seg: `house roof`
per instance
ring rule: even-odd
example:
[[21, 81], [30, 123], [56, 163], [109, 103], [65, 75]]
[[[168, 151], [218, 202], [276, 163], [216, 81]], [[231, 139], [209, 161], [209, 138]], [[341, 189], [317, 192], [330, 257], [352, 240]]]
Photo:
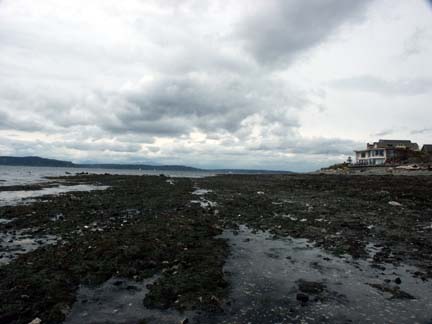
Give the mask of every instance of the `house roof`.
[[360, 150], [354, 150], [354, 152], [365, 152], [369, 151], [382, 150], [395, 150], [395, 148], [390, 148], [384, 147], [386, 148], [372, 148]]
[[404, 146], [417, 150], [419, 149], [419, 147], [417, 143], [411, 142], [411, 140], [386, 140], [380, 139], [379, 141], [374, 143], [375, 145], [376, 143], [378, 147], [382, 148], [389, 147]]
[[413, 143], [409, 140], [385, 140], [381, 139], [377, 142], [379, 143], [386, 144], [410, 144]]

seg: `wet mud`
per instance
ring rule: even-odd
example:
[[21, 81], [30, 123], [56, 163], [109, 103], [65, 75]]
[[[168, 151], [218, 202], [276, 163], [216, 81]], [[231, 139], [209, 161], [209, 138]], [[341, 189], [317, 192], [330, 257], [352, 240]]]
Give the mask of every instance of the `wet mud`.
[[[58, 185], [44, 183], [41, 188], [3, 188], [2, 192], [13, 197], [13, 192], [59, 189], [58, 184], [84, 189], [71, 192], [55, 192], [34, 196], [27, 203], [0, 207], [0, 323], [27, 323], [38, 318], [44, 323], [359, 323], [367, 322], [430, 323], [432, 319], [431, 291], [432, 263], [432, 181], [431, 177], [307, 175], [229, 175], [206, 178], [170, 178], [162, 176], [83, 175], [50, 179]], [[98, 187], [105, 190], [83, 191], [86, 186]]]

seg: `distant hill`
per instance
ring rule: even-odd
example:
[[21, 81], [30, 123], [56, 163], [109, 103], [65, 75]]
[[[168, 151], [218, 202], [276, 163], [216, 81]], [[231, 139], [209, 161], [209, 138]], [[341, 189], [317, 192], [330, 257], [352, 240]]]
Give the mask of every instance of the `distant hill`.
[[154, 170], [175, 171], [205, 171], [205, 170], [197, 168], [179, 165], [156, 165], [134, 164], [76, 164], [75, 167], [88, 168], [111, 169], [115, 169], [138, 170]]
[[17, 166], [53, 167], [83, 168], [119, 169], [140, 170], [154, 170], [177, 171], [204, 171], [204, 170], [196, 168], [186, 166], [176, 165], [156, 165], [134, 164], [77, 164], [67, 161], [56, 160], [43, 158], [34, 156], [24, 157], [0, 156], [0, 165]]
[[52, 159], [48, 159], [34, 156], [24, 157], [0, 156], [0, 165], [17, 166], [51, 167], [83, 168], [112, 169], [135, 170], [171, 171], [200, 172], [211, 172], [225, 174], [229, 173], [238, 174], [251, 174], [270, 173], [274, 174], [287, 173], [292, 173], [287, 171], [256, 170], [232, 169], [203, 169], [179, 165], [159, 165], [137, 164], [76, 164], [72, 162]]
[[48, 167], [75, 167], [75, 165], [71, 162], [52, 159], [48, 159], [35, 156], [21, 157], [4, 156], [0, 156], [0, 165], [17, 166], [25, 166]]

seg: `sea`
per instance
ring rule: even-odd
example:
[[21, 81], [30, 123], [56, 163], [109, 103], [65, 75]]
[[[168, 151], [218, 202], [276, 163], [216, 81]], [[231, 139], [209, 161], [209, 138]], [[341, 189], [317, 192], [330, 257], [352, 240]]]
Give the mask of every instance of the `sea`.
[[107, 188], [103, 186], [86, 185], [66, 186], [61, 185], [45, 188], [41, 190], [8, 190], [10, 186], [17, 186], [37, 184], [47, 184], [54, 181], [48, 177], [71, 176], [84, 172], [91, 174], [135, 175], [164, 175], [168, 177], [180, 177], [197, 178], [201, 177], [214, 176], [215, 173], [200, 171], [175, 171], [153, 170], [127, 170], [119, 169], [73, 168], [51, 167], [6, 166], [0, 165], [0, 206], [6, 206], [32, 202], [31, 198], [48, 195], [57, 194], [74, 191], [79, 191], [102, 190]]

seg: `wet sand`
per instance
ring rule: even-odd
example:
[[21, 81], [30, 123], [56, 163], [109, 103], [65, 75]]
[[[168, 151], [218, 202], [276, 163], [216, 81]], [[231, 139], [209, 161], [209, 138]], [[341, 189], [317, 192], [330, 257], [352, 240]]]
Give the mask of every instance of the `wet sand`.
[[[47, 191], [52, 195], [29, 194], [32, 201], [0, 207], [0, 301], [0, 323], [28, 323], [38, 317], [44, 323], [298, 323], [430, 323], [432, 319], [432, 248], [432, 177], [312, 175], [229, 175], [198, 179], [155, 176], [81, 175], [51, 180], [73, 188], [100, 187], [104, 190], [64, 192]], [[40, 188], [14, 188], [23, 191], [44, 191], [49, 184], [42, 184]]]

